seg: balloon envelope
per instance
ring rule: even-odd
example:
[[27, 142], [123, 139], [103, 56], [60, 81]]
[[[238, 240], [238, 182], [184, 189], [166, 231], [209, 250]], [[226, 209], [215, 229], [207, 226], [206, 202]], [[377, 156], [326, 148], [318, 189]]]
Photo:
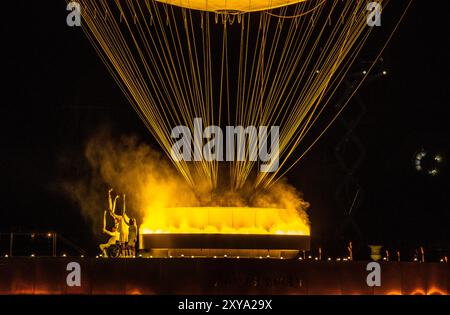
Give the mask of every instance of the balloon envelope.
[[159, 2], [196, 10], [220, 12], [221, 11], [238, 11], [242, 12], [261, 11], [280, 7], [285, 6], [296, 3], [307, 1], [308, 0], [156, 0]]

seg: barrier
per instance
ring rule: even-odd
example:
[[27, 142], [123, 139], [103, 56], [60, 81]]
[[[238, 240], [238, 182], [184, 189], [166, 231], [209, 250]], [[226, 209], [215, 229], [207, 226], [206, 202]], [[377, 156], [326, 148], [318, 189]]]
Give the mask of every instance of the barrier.
[[[17, 294], [114, 294], [234, 294], [297, 294], [301, 295], [346, 294], [438, 294], [449, 295], [449, 263], [381, 262], [381, 287], [369, 287], [366, 282], [367, 273], [366, 268], [367, 262], [306, 261], [273, 259], [195, 259], [188, 258], [138, 259], [107, 259], [73, 258], [0, 258], [0, 295]], [[81, 286], [68, 287], [66, 280], [69, 273], [66, 269], [69, 262], [78, 262], [81, 268]]]

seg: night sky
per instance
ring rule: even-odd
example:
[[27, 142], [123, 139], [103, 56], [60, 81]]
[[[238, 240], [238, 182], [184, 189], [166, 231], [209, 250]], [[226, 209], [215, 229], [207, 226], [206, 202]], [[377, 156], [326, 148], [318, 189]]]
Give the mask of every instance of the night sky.
[[[311, 203], [310, 216], [312, 222], [313, 246], [328, 245], [350, 239], [409, 247], [423, 245], [433, 248], [449, 248], [450, 225], [449, 170], [449, 119], [450, 29], [449, 25], [450, 1], [433, 2], [416, 0], [383, 56], [383, 63], [376, 69], [388, 71], [388, 75], [364, 84], [357, 98], [367, 107], [354, 133], [364, 147], [365, 155], [361, 165], [354, 175], [361, 187], [362, 198], [358, 201], [350, 221], [336, 199], [336, 190], [342, 183], [345, 173], [336, 160], [335, 149], [344, 138], [345, 130], [338, 122], [297, 167], [288, 176], [289, 182], [303, 192], [305, 199]], [[97, 56], [81, 29], [66, 27], [65, 1], [42, 1], [37, 5], [25, 0], [17, 0], [2, 5], [1, 22], [2, 55], [1, 148], [0, 167], [1, 175], [0, 232], [21, 231], [57, 231], [84, 248], [92, 249], [95, 245], [91, 230], [79, 213], [76, 204], [61, 192], [61, 184], [65, 179], [82, 177], [87, 167], [83, 155], [84, 145], [91, 135], [102, 126], [109, 126], [114, 136], [138, 135], [141, 140], [155, 146], [148, 132]], [[439, 175], [434, 177], [416, 173], [413, 162], [414, 154], [421, 149], [444, 156], [444, 163]], [[355, 98], [344, 113], [344, 119], [351, 119], [358, 108]], [[394, 0], [400, 4], [405, 5], [406, 1]], [[354, 151], [350, 150], [350, 161]]]

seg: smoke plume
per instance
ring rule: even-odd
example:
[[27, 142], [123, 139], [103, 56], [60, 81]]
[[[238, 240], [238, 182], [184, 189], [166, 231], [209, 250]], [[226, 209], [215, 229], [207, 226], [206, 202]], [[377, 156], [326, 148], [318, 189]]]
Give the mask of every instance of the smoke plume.
[[[158, 209], [172, 207], [188, 207], [211, 206], [272, 208], [281, 208], [294, 211], [304, 222], [308, 222], [306, 210], [310, 205], [302, 199], [301, 194], [284, 180], [278, 181], [268, 191], [251, 192], [248, 188], [238, 192], [221, 189], [213, 192], [195, 191], [187, 184], [183, 177], [178, 174], [170, 163], [167, 157], [151, 149], [148, 145], [140, 143], [136, 137], [124, 136], [119, 139], [114, 139], [108, 131], [101, 131], [91, 138], [85, 146], [85, 155], [90, 167], [90, 173], [76, 182], [70, 182], [65, 185], [65, 190], [79, 205], [82, 215], [91, 223], [95, 234], [100, 233], [102, 214], [108, 207], [107, 191], [109, 187], [114, 189], [114, 194], [126, 194], [127, 215], [138, 218], [138, 222], [147, 216], [149, 209]], [[118, 200], [116, 210], [121, 211], [123, 204], [122, 199]]]

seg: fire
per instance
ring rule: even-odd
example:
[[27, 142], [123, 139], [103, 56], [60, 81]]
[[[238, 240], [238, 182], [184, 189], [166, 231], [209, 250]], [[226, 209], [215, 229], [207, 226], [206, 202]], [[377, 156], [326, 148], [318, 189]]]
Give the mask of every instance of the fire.
[[140, 234], [159, 234], [168, 233], [181, 234], [185, 233], [194, 234], [274, 234], [297, 235], [310, 235], [310, 228], [308, 223], [293, 209], [265, 208], [241, 207], [178, 207], [174, 208], [153, 208], [148, 210], [140, 227]]
[[[92, 177], [97, 178], [111, 187], [117, 192], [125, 193], [127, 202], [126, 207], [128, 216], [135, 218], [141, 225], [140, 233], [196, 233], [273, 234], [310, 235], [309, 221], [307, 212], [309, 205], [298, 190], [283, 179], [279, 180], [268, 189], [254, 189], [252, 182], [240, 190], [231, 190], [226, 183], [211, 192], [209, 185], [209, 181], [202, 177], [195, 177], [195, 191], [166, 159], [147, 145], [140, 143], [134, 137], [125, 137], [113, 142], [112, 137], [107, 131], [96, 134], [88, 143], [86, 149], [86, 157], [92, 169]], [[82, 213], [92, 224], [93, 230], [97, 232], [102, 224], [98, 205], [105, 205], [107, 194], [98, 180], [92, 181], [88, 175], [84, 180], [66, 185], [65, 189], [80, 205]], [[120, 199], [117, 205], [118, 212], [122, 210], [123, 203]], [[220, 176], [226, 179], [228, 174], [224, 172]]]

